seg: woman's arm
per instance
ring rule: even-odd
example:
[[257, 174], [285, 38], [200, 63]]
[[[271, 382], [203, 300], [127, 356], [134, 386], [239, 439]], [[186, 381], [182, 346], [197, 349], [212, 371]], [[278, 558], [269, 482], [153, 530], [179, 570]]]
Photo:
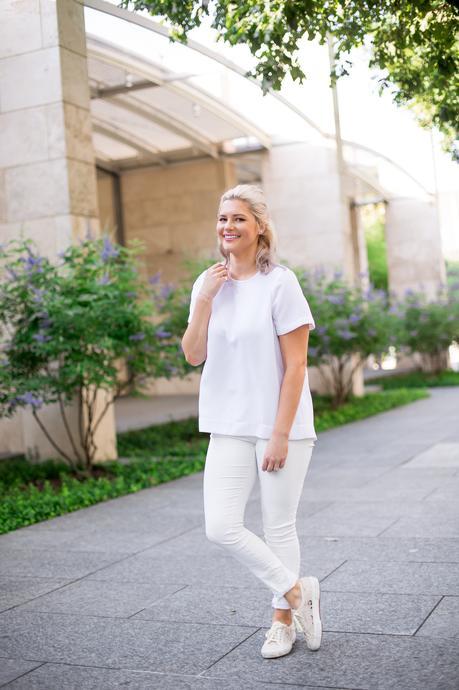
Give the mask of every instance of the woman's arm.
[[298, 407], [304, 382], [307, 363], [307, 350], [309, 335], [309, 326], [305, 324], [288, 333], [278, 336], [284, 364], [284, 374], [281, 388], [277, 414], [273, 434], [283, 437], [288, 438]]
[[205, 294], [200, 293], [197, 297], [195, 306], [191, 321], [188, 326], [182, 338], [181, 345], [187, 362], [193, 366], [197, 366], [203, 363], [207, 357], [207, 344], [208, 326], [212, 308], [212, 304], [213, 298], [209, 297]]
[[212, 309], [212, 305], [213, 299], [220, 289], [221, 286], [228, 277], [228, 271], [225, 264], [218, 262], [207, 269], [194, 305], [191, 320], [182, 338], [181, 345], [187, 362], [193, 366], [198, 366], [206, 360], [207, 356], [207, 347], [208, 327]]
[[305, 324], [287, 333], [278, 336], [284, 364], [284, 374], [281, 386], [277, 413], [272, 435], [266, 447], [262, 467], [263, 471], [271, 471], [283, 468], [287, 459], [288, 449], [288, 439], [293, 422], [295, 418], [303, 387], [307, 363], [307, 350], [309, 335], [309, 325]]

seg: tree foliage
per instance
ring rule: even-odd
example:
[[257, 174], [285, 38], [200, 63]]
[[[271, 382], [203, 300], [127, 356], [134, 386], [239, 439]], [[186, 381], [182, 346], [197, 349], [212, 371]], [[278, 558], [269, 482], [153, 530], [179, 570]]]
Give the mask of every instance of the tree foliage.
[[132, 10], [146, 9], [152, 15], [171, 22], [171, 39], [186, 43], [187, 33], [199, 26], [208, 14], [218, 38], [232, 44], [246, 44], [257, 61], [256, 67], [247, 74], [260, 80], [264, 94], [270, 89], [279, 90], [286, 74], [301, 82], [307, 77], [298, 60], [298, 45], [305, 36], [309, 41], [318, 38], [323, 45], [329, 35], [333, 36], [335, 65], [330, 74], [331, 84], [351, 71], [350, 50], [368, 44], [372, 50], [369, 66], [380, 69], [379, 92], [388, 89], [396, 103], [411, 106], [420, 124], [425, 127], [437, 126], [444, 136], [444, 149], [450, 151], [454, 159], [459, 160], [458, 140], [459, 70], [458, 8], [453, 0], [376, 0], [372, 3], [360, 0], [216, 0], [121, 0], [120, 6]]
[[[143, 249], [140, 244], [127, 248], [112, 243], [109, 236], [97, 239], [88, 238], [60, 253], [58, 262], [40, 255], [32, 239], [13, 240], [0, 248], [0, 389], [0, 416], [11, 417], [19, 408], [29, 406], [36, 421], [55, 450], [77, 468], [90, 469], [96, 453], [96, 431], [109, 408], [117, 398], [147, 376], [168, 375], [168, 354], [162, 342], [170, 336], [154, 323], [159, 296], [139, 278], [135, 256]], [[58, 403], [63, 424], [74, 455], [66, 452], [54, 438], [56, 429], [48, 431], [38, 411], [48, 403]], [[76, 400], [78, 412], [78, 430], [71, 431], [66, 407]], [[97, 389], [104, 389], [111, 394], [99, 410], [96, 399]]]

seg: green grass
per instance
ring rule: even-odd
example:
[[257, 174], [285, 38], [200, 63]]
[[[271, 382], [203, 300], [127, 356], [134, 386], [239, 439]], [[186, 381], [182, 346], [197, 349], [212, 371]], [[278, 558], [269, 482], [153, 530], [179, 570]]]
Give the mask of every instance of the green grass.
[[429, 374], [418, 371], [402, 374], [392, 375], [383, 377], [373, 378], [368, 383], [381, 385], [384, 390], [388, 390], [402, 388], [421, 388], [430, 387], [455, 386], [459, 386], [459, 372], [451, 371], [444, 371], [438, 374]]
[[[69, 467], [63, 462], [51, 461], [35, 464], [30, 463], [22, 456], [0, 461], [0, 534], [107, 500], [201, 471], [204, 467], [209, 435], [199, 432], [196, 417], [123, 433], [117, 436], [119, 457], [130, 459], [128, 463], [108, 462], [96, 465], [93, 478], [77, 478]], [[407, 389], [371, 393], [362, 398], [353, 398], [337, 410], [331, 410], [329, 398], [325, 396], [314, 396], [315, 426], [317, 433], [403, 405], [430, 395], [425, 389]]]
[[[130, 464], [126, 465], [114, 462], [96, 466], [96, 476], [82, 480], [74, 477], [68, 468], [61, 468], [60, 472], [56, 472], [57, 463], [51, 461], [42, 464], [47, 466], [40, 474], [40, 478], [31, 481], [30, 465], [24, 458], [13, 460], [5, 460], [0, 463], [0, 477], [18, 475], [9, 486], [0, 482], [0, 534], [107, 500], [130, 493], [200, 471], [204, 466], [205, 455], [190, 457], [134, 458]], [[25, 484], [20, 478], [25, 475], [30, 478]]]
[[317, 434], [332, 428], [351, 422], [363, 419], [388, 410], [425, 398], [429, 398], [429, 393], [424, 389], [416, 389], [400, 389], [368, 393], [363, 397], [354, 397], [336, 410], [330, 409], [329, 400], [324, 396], [314, 396], [315, 426]]

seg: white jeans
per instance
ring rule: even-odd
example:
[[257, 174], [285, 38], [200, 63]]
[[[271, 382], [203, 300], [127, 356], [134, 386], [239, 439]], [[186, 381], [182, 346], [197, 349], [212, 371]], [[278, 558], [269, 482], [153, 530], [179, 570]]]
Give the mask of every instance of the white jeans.
[[[278, 470], [269, 471], [261, 469], [268, 439], [263, 439], [253, 436], [234, 436], [211, 433], [204, 470], [203, 489], [206, 535], [209, 540], [221, 546], [241, 562], [273, 592], [272, 608], [291, 609], [290, 605], [283, 595], [294, 586], [300, 575], [300, 550], [296, 527], [296, 514], [315, 441], [311, 439], [288, 440], [288, 453], [284, 467]], [[257, 474], [260, 486], [264, 541], [243, 526], [245, 508], [255, 482]]]

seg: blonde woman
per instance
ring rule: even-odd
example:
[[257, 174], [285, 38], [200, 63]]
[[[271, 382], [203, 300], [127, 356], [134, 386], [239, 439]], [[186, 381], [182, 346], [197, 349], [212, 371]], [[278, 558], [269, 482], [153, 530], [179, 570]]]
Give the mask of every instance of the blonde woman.
[[[201, 376], [199, 400], [199, 431], [210, 433], [203, 484], [206, 536], [242, 563], [272, 591], [273, 624], [267, 634], [260, 653], [266, 658], [280, 657], [290, 652], [298, 631], [303, 632], [307, 647], [316, 651], [320, 646], [322, 633], [319, 582], [315, 576], [299, 577], [300, 549], [296, 529], [296, 514], [315, 440], [312, 402], [307, 373], [307, 350], [309, 330], [315, 328], [315, 322], [296, 276], [290, 268], [275, 262], [275, 235], [262, 190], [254, 185], [239, 185], [223, 193], [219, 205], [216, 228], [218, 248], [225, 261], [211, 266], [197, 277], [192, 287], [188, 326], [181, 341], [186, 361], [195, 366], [205, 363]], [[245, 527], [243, 523], [245, 507], [258, 475], [265, 542]]]

